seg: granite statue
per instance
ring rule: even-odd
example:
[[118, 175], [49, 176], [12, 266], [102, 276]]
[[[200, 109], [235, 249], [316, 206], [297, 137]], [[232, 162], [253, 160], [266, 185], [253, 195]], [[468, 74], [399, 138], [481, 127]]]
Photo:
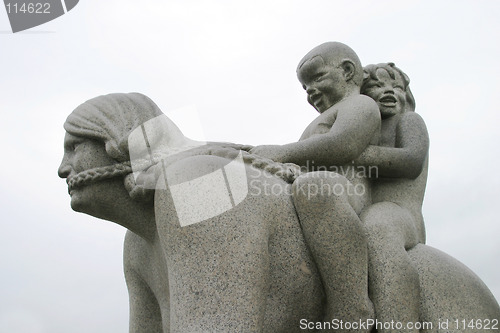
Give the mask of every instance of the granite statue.
[[[369, 253], [369, 282], [370, 298], [374, 304], [377, 319], [386, 322], [393, 320], [414, 323], [420, 321], [419, 301], [420, 289], [418, 272], [412, 263], [407, 252], [418, 244], [425, 244], [425, 229], [422, 214], [422, 205], [427, 177], [429, 141], [426, 127], [422, 118], [415, 111], [415, 102], [409, 86], [409, 77], [392, 63], [366, 66], [364, 70], [366, 75], [362, 87], [362, 92], [376, 101], [382, 118], [380, 141], [378, 145], [368, 147], [356, 160], [356, 164], [377, 166], [377, 177], [371, 181], [372, 204], [364, 209], [360, 216], [367, 233]], [[390, 331], [381, 328], [380, 332]], [[408, 331], [418, 332], [417, 328]]]
[[[390, 63], [363, 67], [353, 50], [341, 43], [325, 43], [309, 52], [299, 63], [297, 75], [308, 96], [308, 101], [320, 114], [306, 129], [299, 142], [280, 146], [247, 146], [229, 143], [200, 143], [185, 137], [177, 126], [146, 96], [136, 93], [99, 96], [82, 104], [71, 113], [64, 125], [66, 131], [63, 159], [59, 168], [59, 177], [66, 178], [73, 210], [117, 223], [127, 228], [124, 250], [124, 268], [130, 299], [130, 332], [297, 332], [305, 329], [341, 332], [400, 331], [404, 329], [383, 326], [391, 321], [406, 323], [429, 322], [433, 327], [416, 327], [405, 331], [436, 332], [444, 319], [490, 320], [490, 329], [499, 330], [500, 308], [489, 290], [475, 274], [453, 258], [425, 244], [425, 233], [421, 209], [427, 174], [428, 137], [424, 122], [414, 111], [415, 105], [406, 74]], [[376, 175], [365, 172], [375, 165]]]
[[[306, 241], [319, 271], [326, 295], [326, 312], [323, 319], [328, 321], [339, 319], [348, 322], [360, 320], [364, 321], [374, 317], [373, 305], [368, 296], [368, 264], [367, 241], [363, 225], [359, 216], [370, 201], [369, 179], [358, 172], [350, 172], [354, 167], [351, 162], [370, 145], [378, 144], [380, 133], [380, 113], [376, 102], [371, 98], [360, 93], [363, 76], [363, 70], [360, 60], [353, 50], [344, 44], [330, 42], [318, 46], [305, 55], [298, 65], [297, 76], [307, 94], [308, 101], [320, 114], [305, 130], [298, 142], [282, 145], [268, 145], [254, 147], [250, 152], [276, 161], [300, 165], [306, 172], [294, 181], [293, 200]], [[337, 166], [342, 167], [342, 173], [328, 171]], [[323, 189], [316, 195], [311, 195], [311, 188]], [[362, 187], [363, 191], [349, 190]]]
[[[319, 277], [302, 235], [291, 197], [285, 193], [275, 196], [251, 195], [231, 210], [204, 221], [181, 227], [170, 190], [173, 185], [208, 174], [226, 167], [238, 155], [238, 150], [221, 146], [208, 145], [197, 151], [184, 152], [188, 157], [174, 159], [162, 158], [161, 162], [169, 175], [169, 186], [164, 190], [154, 190], [154, 202], [147, 200], [149, 192], [137, 187], [129, 158], [129, 135], [144, 123], [161, 115], [159, 108], [148, 97], [138, 94], [111, 94], [90, 100], [77, 107], [66, 121], [65, 153], [58, 174], [67, 179], [72, 209], [118, 223], [130, 230], [126, 236], [124, 250], [124, 269], [130, 296], [130, 332], [204, 332], [211, 331], [244, 332], [248, 331], [293, 332], [301, 318], [316, 320], [321, 319], [323, 291]], [[286, 187], [292, 186], [280, 177], [270, 177], [260, 169], [250, 164], [245, 166], [245, 171], [253, 182], [251, 186], [264, 192], [264, 184]], [[162, 146], [183, 146], [187, 140], [173, 125], [170, 132], [161, 134]], [[212, 150], [227, 157], [212, 155]], [[201, 202], [203, 210], [208, 206]], [[154, 140], [148, 140], [153, 147]]]
[[[301, 183], [313, 180], [319, 188], [344, 189], [335, 193], [322, 193], [319, 204], [315, 204], [308, 192], [306, 196], [294, 191], [294, 202], [307, 243], [320, 272], [326, 294], [327, 305], [324, 320], [338, 318], [348, 322], [347, 312], [358, 319], [371, 318], [369, 298], [375, 303], [376, 317], [382, 321], [419, 322], [419, 286], [418, 273], [411, 263], [406, 250], [422, 242], [425, 236], [421, 208], [427, 172], [423, 170], [428, 152], [428, 134], [422, 118], [413, 111], [415, 103], [409, 87], [409, 78], [394, 66], [387, 65], [367, 66], [364, 71], [355, 52], [344, 44], [329, 42], [316, 47], [302, 59], [297, 70], [298, 78], [307, 94], [308, 102], [321, 114], [306, 129], [299, 142], [281, 146], [264, 146], [253, 148], [252, 152], [283, 162], [291, 162], [307, 167], [311, 165], [328, 171], [343, 165], [343, 174], [328, 172], [311, 172], [296, 181]], [[360, 166], [374, 167], [377, 172], [371, 176], [362, 172], [348, 172]], [[345, 223], [350, 226], [349, 232], [341, 232], [339, 226]], [[360, 186], [364, 189], [359, 194], [348, 189]], [[369, 275], [370, 289], [363, 285]], [[342, 256], [331, 257], [332, 253], [346, 253]], [[364, 294], [371, 290], [370, 298]], [[339, 284], [347, 288], [338, 288]]]

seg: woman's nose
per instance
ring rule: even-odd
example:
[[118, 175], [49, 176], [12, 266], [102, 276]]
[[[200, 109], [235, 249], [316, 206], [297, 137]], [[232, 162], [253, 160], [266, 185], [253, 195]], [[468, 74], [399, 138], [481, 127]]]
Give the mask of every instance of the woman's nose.
[[67, 158], [65, 157], [63, 157], [63, 159], [58, 169], [58, 176], [61, 178], [66, 178], [69, 176], [71, 169], [70, 165], [67, 162]]

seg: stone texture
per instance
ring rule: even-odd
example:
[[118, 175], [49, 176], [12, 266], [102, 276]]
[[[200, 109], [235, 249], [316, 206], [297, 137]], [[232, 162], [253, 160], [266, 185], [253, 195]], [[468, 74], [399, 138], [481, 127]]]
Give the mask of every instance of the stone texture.
[[[473, 320], [476, 326], [479, 319], [484, 324], [488, 321], [500, 320], [500, 310], [497, 302], [485, 284], [469, 268], [450, 256], [430, 246], [419, 244], [408, 252], [419, 273], [420, 281], [420, 288], [421, 320], [435, 323], [449, 321], [449, 330], [443, 329], [439, 331], [464, 332], [477, 332], [483, 329], [476, 327], [463, 327], [462, 319], [468, 324]], [[487, 331], [499, 331], [499, 324], [493, 329], [493, 323]], [[427, 332], [436, 332], [436, 325], [433, 330]], [[455, 321], [458, 320], [458, 328]]]
[[[479, 331], [475, 329], [453, 329], [454, 320], [500, 320], [500, 308], [486, 286], [468, 268], [442, 252], [425, 245], [425, 232], [421, 209], [427, 174], [428, 137], [423, 120], [414, 112], [415, 104], [406, 74], [390, 63], [366, 66], [364, 72], [354, 52], [341, 43], [326, 43], [308, 53], [298, 66], [299, 79], [306, 89], [309, 101], [320, 114], [306, 129], [299, 143], [284, 145], [250, 147], [225, 143], [198, 143], [186, 138], [149, 98], [140, 94], [114, 94], [98, 97], [82, 104], [68, 118], [66, 124], [65, 152], [59, 171], [61, 178], [67, 178], [72, 207], [77, 211], [117, 223], [128, 229], [124, 247], [124, 270], [130, 297], [130, 332], [302, 332], [301, 320], [319, 322], [340, 319], [351, 322], [370, 319], [407, 321], [413, 319], [432, 322], [435, 327], [428, 332]], [[377, 166], [377, 176], [365, 174], [370, 166]], [[447, 319], [450, 327], [439, 329], [437, 325]], [[357, 194], [355, 188], [367, 190]], [[371, 331], [369, 327], [354, 331]]]

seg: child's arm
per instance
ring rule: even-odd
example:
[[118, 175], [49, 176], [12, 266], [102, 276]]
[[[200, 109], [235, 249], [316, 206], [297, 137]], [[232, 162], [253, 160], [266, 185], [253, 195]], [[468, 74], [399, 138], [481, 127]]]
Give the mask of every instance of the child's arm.
[[360, 154], [369, 144], [375, 133], [379, 128], [380, 124], [380, 115], [378, 107], [372, 99], [361, 95], [352, 98], [348, 101], [335, 105], [339, 110], [336, 119], [328, 133], [318, 135], [314, 135], [301, 141], [284, 145], [268, 146], [259, 146], [251, 150], [251, 152], [274, 160], [274, 161], [286, 163], [294, 163], [303, 166], [313, 162], [317, 166], [334, 166], [349, 163]]
[[378, 175], [383, 177], [396, 178], [407, 178], [414, 179], [418, 177], [422, 171], [423, 166], [429, 150], [429, 138], [425, 123], [421, 117], [415, 112], [406, 112], [402, 117], [398, 124], [396, 131], [396, 144], [394, 148], [390, 147], [376, 146], [370, 145], [355, 161], [355, 165], [362, 165], [367, 167], [374, 166], [378, 167]]

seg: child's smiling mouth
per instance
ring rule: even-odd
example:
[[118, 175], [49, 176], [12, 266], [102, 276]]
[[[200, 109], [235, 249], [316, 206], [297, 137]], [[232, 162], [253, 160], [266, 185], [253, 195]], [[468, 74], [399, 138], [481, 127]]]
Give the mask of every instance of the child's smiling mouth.
[[320, 93], [317, 93], [310, 95], [310, 100], [311, 100], [315, 107], [320, 107], [318, 106], [322, 104], [322, 94]]
[[396, 106], [397, 102], [396, 98], [394, 96], [390, 95], [386, 95], [379, 99], [379, 103], [384, 106], [387, 107], [392, 107]]

